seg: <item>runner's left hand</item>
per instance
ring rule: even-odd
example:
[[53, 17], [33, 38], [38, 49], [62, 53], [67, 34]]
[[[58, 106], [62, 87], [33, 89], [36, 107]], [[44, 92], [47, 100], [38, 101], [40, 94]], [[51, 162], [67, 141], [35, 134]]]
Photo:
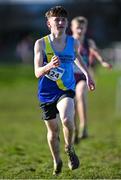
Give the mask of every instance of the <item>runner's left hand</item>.
[[102, 62], [102, 66], [109, 69], [112, 69], [112, 65], [106, 62]]
[[87, 79], [87, 84], [88, 88], [90, 91], [94, 91], [95, 89], [95, 84], [91, 77], [89, 75]]

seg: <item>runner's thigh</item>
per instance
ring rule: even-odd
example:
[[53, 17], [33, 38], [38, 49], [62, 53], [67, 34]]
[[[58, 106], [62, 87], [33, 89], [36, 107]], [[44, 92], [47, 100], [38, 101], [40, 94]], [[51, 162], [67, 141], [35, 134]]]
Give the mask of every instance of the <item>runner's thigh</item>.
[[66, 97], [62, 99], [57, 103], [57, 109], [58, 109], [61, 120], [68, 119], [72, 121], [73, 121], [74, 117], [74, 111], [75, 113], [74, 104], [74, 99], [69, 97]]

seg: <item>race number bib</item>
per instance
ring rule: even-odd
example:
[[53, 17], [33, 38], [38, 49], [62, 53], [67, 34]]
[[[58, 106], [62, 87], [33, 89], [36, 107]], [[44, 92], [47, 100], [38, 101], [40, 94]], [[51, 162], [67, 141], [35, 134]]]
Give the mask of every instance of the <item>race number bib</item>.
[[45, 75], [45, 76], [53, 81], [57, 81], [59, 79], [63, 76], [65, 70], [59, 67], [55, 68], [54, 68], [49, 71], [48, 74]]

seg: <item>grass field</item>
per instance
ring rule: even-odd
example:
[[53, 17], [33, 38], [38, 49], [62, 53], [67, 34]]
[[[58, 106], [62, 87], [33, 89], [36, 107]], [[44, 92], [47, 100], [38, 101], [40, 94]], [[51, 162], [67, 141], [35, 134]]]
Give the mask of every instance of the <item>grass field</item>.
[[[27, 66], [1, 66], [0, 69], [0, 179], [38, 179], [53, 179], [52, 170], [53, 165], [46, 139], [46, 130], [43, 121], [41, 121], [41, 113], [38, 105], [37, 94], [37, 81], [34, 77], [33, 71], [33, 67]], [[64, 152], [64, 144], [62, 133], [61, 136], [61, 154], [64, 164], [62, 173], [56, 178], [59, 179], [121, 179], [121, 111], [116, 115], [116, 92], [118, 79], [121, 77], [121, 72], [111, 71], [110, 72], [99, 68], [96, 75], [96, 91], [92, 93], [89, 91], [89, 108], [88, 113], [89, 121], [88, 125], [90, 137], [75, 147], [81, 162], [80, 168], [74, 171], [68, 170], [67, 163], [67, 158]]]

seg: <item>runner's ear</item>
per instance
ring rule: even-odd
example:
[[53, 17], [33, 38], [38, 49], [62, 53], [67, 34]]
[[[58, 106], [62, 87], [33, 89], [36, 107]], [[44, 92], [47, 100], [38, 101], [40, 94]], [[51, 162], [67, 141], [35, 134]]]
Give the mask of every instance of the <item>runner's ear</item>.
[[49, 21], [47, 19], [47, 23], [46, 23], [49, 29], [51, 29], [51, 26]]

